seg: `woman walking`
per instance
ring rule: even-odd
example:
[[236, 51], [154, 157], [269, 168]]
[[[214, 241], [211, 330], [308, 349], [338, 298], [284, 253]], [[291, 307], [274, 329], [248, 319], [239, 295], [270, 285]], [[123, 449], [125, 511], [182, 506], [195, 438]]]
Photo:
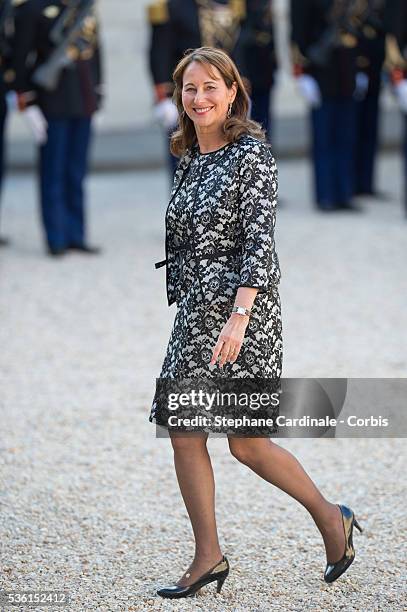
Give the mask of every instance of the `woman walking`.
[[[181, 157], [166, 215], [166, 260], [155, 265], [166, 265], [168, 304], [176, 302], [178, 308], [160, 377], [174, 379], [201, 377], [260, 378], [279, 379], [282, 367], [282, 330], [279, 291], [280, 269], [274, 243], [275, 212], [277, 200], [277, 168], [260, 125], [247, 119], [249, 101], [237, 68], [228, 55], [217, 49], [203, 47], [186, 53], [174, 71], [175, 100], [179, 113], [179, 128], [172, 138], [172, 152]], [[193, 595], [204, 585], [217, 580], [218, 593], [229, 572], [229, 564], [219, 545], [215, 515], [215, 485], [205, 432], [175, 432], [169, 428], [178, 482], [191, 522], [195, 540], [195, 556], [178, 583], [157, 590], [162, 597], [177, 598]], [[321, 493], [292, 454], [267, 438], [227, 436], [231, 454], [267, 481], [289, 494], [308, 510], [323, 538], [327, 561], [324, 577], [327, 582], [333, 582], [349, 567], [355, 556], [352, 540], [353, 525], [361, 530], [350, 507], [329, 502]], [[163, 425], [157, 395], [149, 416], [150, 421]]]

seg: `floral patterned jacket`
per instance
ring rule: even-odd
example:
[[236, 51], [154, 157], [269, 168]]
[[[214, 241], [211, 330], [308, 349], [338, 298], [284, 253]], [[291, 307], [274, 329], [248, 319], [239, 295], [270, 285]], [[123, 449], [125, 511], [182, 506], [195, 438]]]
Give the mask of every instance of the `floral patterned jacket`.
[[[192, 219], [192, 250], [199, 274], [199, 279], [204, 299], [208, 305], [233, 302], [238, 287], [257, 287], [260, 294], [269, 291], [279, 283], [281, 275], [278, 257], [275, 248], [274, 234], [278, 186], [277, 168], [269, 145], [245, 134], [235, 143], [231, 143], [222, 148], [216, 156], [216, 163], [203, 163], [195, 192]], [[166, 222], [166, 260], [156, 263], [156, 268], [166, 265], [167, 297], [169, 305], [177, 301], [177, 291], [181, 277], [180, 260], [175, 249]], [[200, 155], [196, 145], [182, 157], [176, 170], [169, 206], [182, 184], [194, 155]]]

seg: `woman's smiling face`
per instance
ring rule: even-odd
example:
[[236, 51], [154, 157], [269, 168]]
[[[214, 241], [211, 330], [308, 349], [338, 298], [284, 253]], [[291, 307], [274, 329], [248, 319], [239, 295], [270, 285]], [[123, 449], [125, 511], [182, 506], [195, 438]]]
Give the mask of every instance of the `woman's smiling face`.
[[229, 103], [233, 101], [236, 95], [236, 85], [232, 85], [231, 89], [228, 88], [219, 71], [215, 66], [207, 66], [196, 61], [194, 61], [186, 67], [183, 77], [182, 101], [185, 112], [198, 128], [214, 128], [223, 126], [228, 112]]

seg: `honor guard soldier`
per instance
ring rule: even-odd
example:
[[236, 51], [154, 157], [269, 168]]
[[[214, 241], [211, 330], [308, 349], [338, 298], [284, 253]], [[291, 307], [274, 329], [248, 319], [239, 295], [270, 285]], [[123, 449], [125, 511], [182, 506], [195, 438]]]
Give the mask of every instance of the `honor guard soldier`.
[[83, 184], [87, 170], [92, 118], [100, 105], [102, 93], [102, 83], [98, 26], [93, 0], [13, 0], [15, 32], [12, 43], [14, 80], [12, 87], [17, 91], [19, 108], [25, 115], [30, 124], [39, 147], [39, 177], [42, 217], [49, 255], [59, 256], [70, 250], [93, 254], [98, 253], [100, 249], [87, 245], [86, 238], [84, 192]]
[[294, 71], [300, 92], [305, 97], [311, 108], [311, 116], [316, 207], [322, 211], [334, 211], [340, 209], [356, 210], [351, 201], [354, 191], [354, 158], [356, 107], [354, 96], [356, 85], [358, 42], [358, 16], [357, 7], [359, 3], [355, 0], [291, 0], [291, 31]]
[[246, 4], [246, 17], [242, 23], [240, 35], [235, 49], [235, 59], [241, 72], [246, 75], [250, 85], [250, 92], [252, 105], [251, 112], [251, 118], [260, 123], [266, 131], [269, 142], [271, 141], [271, 124], [270, 113], [272, 88], [274, 84], [277, 66], [272, 4], [271, 0], [248, 0]]
[[405, 212], [407, 216], [407, 5], [406, 0], [386, 0], [386, 6], [385, 23], [387, 35], [386, 38], [386, 65], [395, 94], [404, 117], [404, 141], [403, 145], [404, 159], [404, 166]]
[[[0, 196], [1, 196], [4, 173], [4, 162], [5, 164], [4, 153], [5, 127], [7, 115], [7, 93], [8, 87], [7, 82], [7, 78], [10, 74], [7, 69], [10, 53], [8, 39], [12, 25], [11, 10], [11, 0], [0, 0]], [[0, 236], [0, 247], [8, 245], [8, 240], [4, 237]]]
[[378, 146], [379, 102], [382, 80], [382, 72], [385, 55], [385, 37], [384, 18], [385, 0], [367, 0], [367, 7], [361, 17], [357, 62], [356, 89], [355, 93], [357, 109], [356, 145], [355, 162], [355, 195], [379, 196], [375, 190], [374, 177], [375, 162]]
[[[176, 65], [187, 49], [208, 46], [220, 48], [226, 51], [229, 55], [233, 56], [239, 36], [241, 24], [245, 16], [245, 0], [157, 0], [148, 6], [148, 16], [151, 27], [151, 38], [149, 56], [150, 69], [154, 83], [155, 99], [155, 115], [167, 133], [168, 138], [177, 126], [178, 112], [172, 101], [173, 86], [172, 73]], [[170, 166], [173, 172], [178, 160], [170, 154]]]

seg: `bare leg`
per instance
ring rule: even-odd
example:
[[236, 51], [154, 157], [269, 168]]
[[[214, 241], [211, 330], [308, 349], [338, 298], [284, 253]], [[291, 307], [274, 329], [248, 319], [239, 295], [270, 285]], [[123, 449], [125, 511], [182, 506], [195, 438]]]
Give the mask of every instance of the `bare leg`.
[[183, 499], [191, 522], [195, 540], [195, 555], [193, 561], [177, 584], [179, 586], [189, 585], [214, 566], [223, 556], [219, 545], [215, 514], [215, 485], [213, 471], [206, 444], [208, 435], [202, 433], [186, 436], [184, 432], [180, 437], [172, 431], [171, 440], [174, 452], [174, 462], [178, 481]]
[[345, 538], [340, 509], [336, 504], [330, 502], [324, 497], [298, 461], [290, 452], [274, 443], [268, 438], [237, 438], [229, 437], [229, 446], [232, 454], [241, 462], [245, 464], [261, 477], [287, 493], [302, 504], [312, 516], [323, 538], [326, 550], [327, 562], [334, 563], [342, 557], [345, 549]]

